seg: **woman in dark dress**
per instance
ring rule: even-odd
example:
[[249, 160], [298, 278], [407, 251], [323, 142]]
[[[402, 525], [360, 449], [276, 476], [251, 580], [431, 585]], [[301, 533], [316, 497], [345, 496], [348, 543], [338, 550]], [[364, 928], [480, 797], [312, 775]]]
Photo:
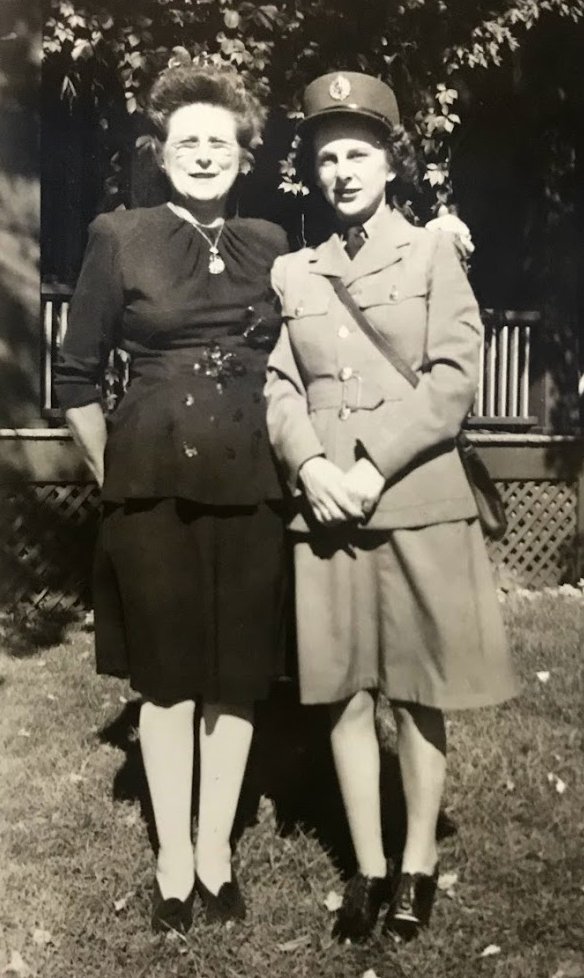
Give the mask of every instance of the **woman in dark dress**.
[[[195, 893], [199, 893], [210, 919], [243, 917], [246, 908], [231, 867], [230, 836], [253, 731], [253, 703], [267, 694], [271, 681], [282, 672], [284, 584], [283, 529], [276, 503], [281, 494], [267, 442], [262, 391], [266, 363], [261, 339], [276, 317], [268, 275], [274, 259], [288, 248], [283, 230], [262, 220], [225, 218], [227, 197], [260, 135], [264, 112], [234, 73], [190, 67], [171, 68], [159, 77], [151, 94], [150, 115], [158, 130], [160, 159], [172, 192], [168, 205], [102, 215], [94, 220], [57, 372], [57, 389], [72, 433], [103, 492], [103, 515], [96, 557], [94, 593], [98, 673], [130, 677], [131, 686], [141, 694], [140, 740], [159, 839], [153, 918], [154, 929], [188, 929]], [[118, 346], [132, 358], [130, 387], [107, 424], [101, 407], [100, 384], [109, 353]], [[196, 853], [190, 840], [194, 707], [200, 701], [200, 793]]]

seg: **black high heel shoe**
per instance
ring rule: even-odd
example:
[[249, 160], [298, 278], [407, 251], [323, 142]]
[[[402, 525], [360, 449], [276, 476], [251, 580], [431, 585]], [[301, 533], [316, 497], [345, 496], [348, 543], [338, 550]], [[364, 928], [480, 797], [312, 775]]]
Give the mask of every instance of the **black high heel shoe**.
[[153, 931], [157, 933], [170, 933], [175, 932], [185, 935], [191, 927], [193, 918], [193, 907], [195, 892], [195, 884], [184, 901], [174, 897], [165, 899], [162, 894], [157, 880], [155, 879], [153, 898], [153, 905], [151, 922]]
[[339, 911], [332, 931], [333, 937], [342, 942], [349, 939], [355, 942], [365, 941], [374, 929], [382, 903], [389, 898], [389, 877], [369, 877], [357, 872], [348, 882], [344, 892], [342, 905]]
[[420, 930], [429, 923], [437, 887], [438, 875], [438, 865], [432, 875], [421, 873], [402, 873], [398, 880], [396, 888], [390, 902], [390, 906], [385, 920], [383, 929], [394, 937], [405, 941], [409, 941], [416, 937]]
[[216, 895], [211, 892], [196, 874], [195, 879], [195, 889], [202, 902], [205, 911], [207, 923], [218, 922], [224, 923], [231, 920], [243, 920], [246, 916], [246, 907], [235, 874], [232, 869], [232, 879], [222, 884]]

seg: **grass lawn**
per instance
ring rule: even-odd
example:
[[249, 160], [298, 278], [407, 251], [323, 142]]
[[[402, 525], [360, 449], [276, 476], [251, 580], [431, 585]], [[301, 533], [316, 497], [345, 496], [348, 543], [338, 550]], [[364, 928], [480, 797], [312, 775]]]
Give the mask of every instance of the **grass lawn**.
[[[301, 978], [359, 978], [371, 968], [379, 978], [474, 978], [576, 978], [584, 976], [584, 775], [581, 756], [584, 742], [584, 602], [572, 596], [543, 595], [533, 599], [509, 595], [504, 605], [524, 693], [518, 701], [497, 709], [454, 715], [449, 719], [449, 778], [441, 827], [441, 872], [451, 874], [438, 898], [431, 928], [418, 942], [396, 949], [378, 934], [367, 946], [338, 946], [329, 939], [333, 917], [323, 904], [330, 891], [342, 892], [341, 868], [350, 869], [351, 856], [327, 747], [324, 718], [315, 707], [300, 713], [285, 687], [262, 715], [240, 812], [236, 867], [250, 908], [246, 923], [225, 928], [207, 926], [197, 919], [185, 943], [152, 936], [148, 924], [153, 868], [152, 831], [136, 737], [137, 706], [124, 683], [94, 677], [91, 633], [74, 626], [59, 645], [11, 655], [8, 639], [0, 656], [0, 819], [0, 973], [58, 978]], [[388, 710], [381, 706], [379, 720], [385, 743], [383, 783], [388, 848], [398, 850], [404, 824]]]

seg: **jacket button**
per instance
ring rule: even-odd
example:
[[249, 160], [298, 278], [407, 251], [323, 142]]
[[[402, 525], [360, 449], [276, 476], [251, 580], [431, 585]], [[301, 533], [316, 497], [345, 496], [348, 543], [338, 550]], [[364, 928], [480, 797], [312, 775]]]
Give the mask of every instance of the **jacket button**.
[[399, 292], [396, 286], [394, 284], [394, 287], [393, 285], [389, 294], [389, 298], [390, 302], [397, 302], [399, 298]]
[[304, 310], [304, 305], [300, 304], [296, 307], [294, 312], [295, 316], [301, 316]]
[[190, 407], [193, 406], [195, 400], [193, 395], [191, 393], [187, 393], [184, 398], [184, 403], [186, 407]]
[[338, 337], [342, 339], [343, 339], [347, 338], [349, 334], [349, 330], [348, 329], [345, 325], [341, 325], [338, 330]]
[[345, 366], [340, 369], [338, 376], [341, 382], [345, 382], [349, 380], [353, 375], [353, 369], [349, 366]]
[[198, 451], [196, 447], [183, 442], [183, 453], [187, 459], [191, 459], [197, 457]]

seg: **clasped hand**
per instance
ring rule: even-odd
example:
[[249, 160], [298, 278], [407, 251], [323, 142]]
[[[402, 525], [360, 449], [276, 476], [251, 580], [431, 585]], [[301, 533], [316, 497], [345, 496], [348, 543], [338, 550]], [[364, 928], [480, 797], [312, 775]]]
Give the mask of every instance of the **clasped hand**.
[[353, 520], [361, 520], [369, 514], [378, 501], [385, 484], [384, 478], [374, 464], [365, 458], [359, 459], [348, 472], [344, 472], [337, 466], [325, 458], [319, 456], [307, 460], [301, 467], [300, 476], [307, 499], [317, 520], [324, 525], [332, 526]]

